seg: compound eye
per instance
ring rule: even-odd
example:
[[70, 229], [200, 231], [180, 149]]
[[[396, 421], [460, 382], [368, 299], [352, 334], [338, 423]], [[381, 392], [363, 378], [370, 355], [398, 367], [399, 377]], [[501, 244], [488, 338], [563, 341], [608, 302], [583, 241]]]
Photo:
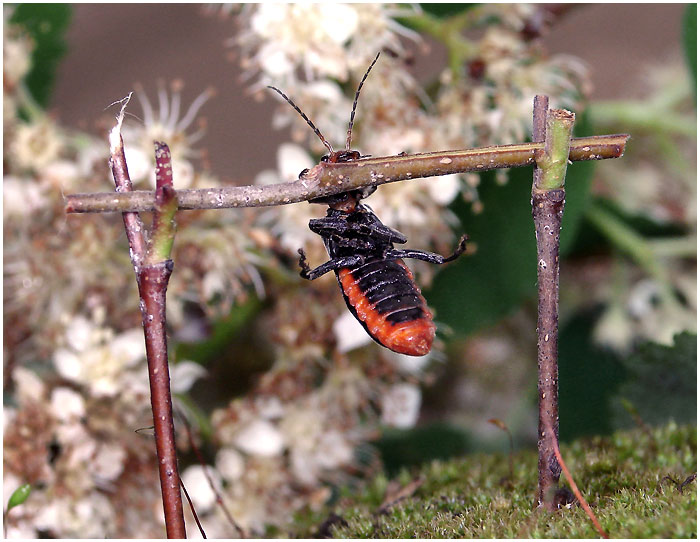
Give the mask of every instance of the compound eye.
[[377, 190], [377, 186], [368, 186], [370, 187], [365, 187], [361, 189], [360, 194], [360, 198], [363, 199], [368, 197], [372, 194]]
[[328, 162], [329, 160], [329, 155], [323, 155], [320, 160], [322, 162]]

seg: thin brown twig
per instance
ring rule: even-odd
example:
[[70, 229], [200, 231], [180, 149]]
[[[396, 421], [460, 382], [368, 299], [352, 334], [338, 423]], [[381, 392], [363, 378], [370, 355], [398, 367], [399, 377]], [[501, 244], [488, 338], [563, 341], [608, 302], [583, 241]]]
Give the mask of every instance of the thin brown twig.
[[[172, 260], [166, 259], [159, 261], [152, 257], [154, 245], [147, 246], [144, 233], [144, 225], [136, 212], [123, 212], [126, 233], [130, 248], [131, 260], [136, 273], [144, 331], [157, 455], [167, 538], [185, 538], [186, 534], [177, 464], [167, 352], [167, 343], [165, 323], [165, 301], [167, 286], [173, 266]], [[128, 98], [123, 100], [116, 124], [109, 134], [111, 156], [110, 163], [117, 192], [128, 193], [132, 190], [120, 131]], [[174, 192], [171, 178], [169, 187], [166, 180], [158, 186], [157, 201], [159, 205], [172, 207]], [[167, 157], [156, 157], [161, 162], [170, 160], [168, 152]]]
[[165, 309], [165, 294], [169, 278], [173, 268], [171, 259], [162, 262], [141, 266], [138, 271], [138, 285], [141, 302], [142, 320], [146, 341], [146, 349], [157, 455], [166, 527], [167, 538], [185, 538], [186, 534], [183, 514], [172, 413], [172, 404], [168, 363]]
[[[548, 109], [548, 96], [542, 95], [536, 95], [533, 104], [533, 125], [532, 138], [533, 142], [544, 144], [546, 134], [546, 116]], [[542, 170], [535, 159], [533, 170], [533, 186], [539, 186], [542, 175]], [[538, 153], [545, 149], [543, 144], [542, 150], [537, 150]]]
[[[272, 206], [301, 202], [350, 190], [392, 182], [458, 173], [485, 171], [495, 169], [527, 166], [535, 164], [535, 153], [544, 149], [544, 144], [540, 142], [462, 150], [387, 157], [367, 158], [345, 163], [321, 163], [306, 172], [295, 182], [258, 186], [237, 186], [203, 189], [177, 190], [179, 210]], [[154, 191], [134, 191], [127, 194], [103, 193], [75, 194], [64, 197], [66, 213], [146, 211], [154, 210]], [[623, 134], [572, 139], [569, 160], [574, 161], [595, 160], [622, 157], [629, 136]]]
[[512, 434], [507, 425], [501, 420], [497, 418], [491, 418], [486, 421], [494, 425], [506, 433], [509, 439], [509, 478], [511, 482], [514, 480], [514, 461], [513, 457], [514, 453], [514, 443]]
[[[112, 172], [117, 194], [131, 194], [133, 190], [124, 152], [123, 140], [121, 134], [121, 126], [123, 122], [126, 107], [130, 101], [131, 93], [122, 102], [122, 106], [117, 117], [117, 123], [110, 132], [109, 136], [110, 148], [110, 157], [109, 164]], [[140, 217], [136, 212], [123, 212], [123, 217], [126, 235], [130, 246], [130, 255], [133, 267], [136, 271], [140, 266], [146, 253], [146, 241], [143, 234], [144, 227]]]
[[219, 491], [216, 487], [209, 473], [205, 462], [198, 447], [194, 441], [190, 424], [185, 415], [178, 411], [178, 414], [185, 427], [190, 446], [195, 453], [198, 461], [202, 467], [206, 479], [209, 485], [216, 497], [216, 502], [224, 513], [229, 522], [238, 532], [240, 538], [246, 538], [247, 536], [244, 530], [235, 520], [227, 508]]
[[181, 488], [187, 500], [194, 519], [198, 528], [203, 539], [207, 539], [206, 533], [200, 521], [197, 513], [193, 503], [186, 488], [181, 478], [180, 482]]
[[553, 446], [553, 451], [560, 467], [564, 474], [574, 494], [582, 507], [603, 539], [608, 539], [609, 537], [598, 521], [595, 515], [579, 490], [570, 473], [563, 459], [551, 426], [547, 426], [546, 431], [552, 436]]
[[658, 491], [662, 483], [667, 480], [671, 482], [676, 488], [679, 493], [682, 493], [684, 488], [691, 483], [697, 479], [697, 472], [687, 476], [683, 482], [679, 482], [673, 478], [669, 475], [663, 477], [657, 485], [657, 491]]
[[[537, 165], [533, 170], [532, 209], [537, 246], [538, 302], [537, 340], [538, 368], [538, 487], [534, 506], [556, 509], [555, 494], [559, 479], [560, 470], [553, 453], [558, 433], [558, 329], [559, 237], [564, 204], [564, 188], [553, 190], [544, 190], [540, 188], [547, 173], [545, 167], [549, 165], [545, 149], [548, 145], [549, 132], [547, 128], [548, 100], [546, 96], [535, 96], [533, 113], [533, 140], [546, 142], [537, 157]], [[545, 431], [546, 426], [553, 427], [553, 436], [548, 435]]]

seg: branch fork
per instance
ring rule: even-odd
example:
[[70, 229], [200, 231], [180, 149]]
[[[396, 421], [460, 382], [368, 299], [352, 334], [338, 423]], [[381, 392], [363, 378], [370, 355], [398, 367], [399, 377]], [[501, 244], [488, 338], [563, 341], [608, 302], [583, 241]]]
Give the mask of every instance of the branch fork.
[[[174, 214], [178, 209], [176, 192], [173, 188], [171, 158], [167, 145], [156, 142], [156, 183], [153, 228], [152, 234], [147, 242], [144, 224], [137, 212], [124, 212], [123, 216], [132, 264], [137, 278], [145, 340], [158, 463], [166, 528], [167, 538], [186, 538], [176, 451], [168, 364], [165, 308], [167, 285], [173, 269], [173, 261], [169, 258], [175, 234]], [[117, 192], [123, 195], [132, 193], [132, 186], [125, 157], [121, 128], [125, 110], [131, 95], [123, 100], [116, 124], [109, 134], [111, 159], [110, 164]]]

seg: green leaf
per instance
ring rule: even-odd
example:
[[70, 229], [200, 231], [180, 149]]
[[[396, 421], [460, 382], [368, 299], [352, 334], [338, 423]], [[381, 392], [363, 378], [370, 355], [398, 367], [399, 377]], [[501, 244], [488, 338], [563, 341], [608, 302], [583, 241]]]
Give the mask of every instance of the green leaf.
[[613, 396], [617, 391], [626, 375], [625, 370], [616, 354], [595, 345], [592, 336], [593, 330], [600, 313], [600, 309], [576, 314], [560, 327], [559, 339], [559, 403], [560, 437], [563, 442], [585, 435], [605, 434], [613, 430]]
[[682, 41], [688, 67], [693, 84], [693, 88], [697, 89], [697, 3], [691, 3], [686, 8], [683, 16], [682, 27]]
[[428, 303], [436, 312], [436, 320], [447, 324], [455, 331], [465, 335], [496, 322], [526, 297], [532, 295], [536, 290], [535, 244], [530, 205], [531, 177], [530, 168], [511, 171], [508, 183], [504, 186], [497, 185], [494, 174], [490, 172], [482, 175], [479, 193], [485, 209], [483, 213], [476, 215], [472, 213], [470, 206], [459, 200], [453, 207], [461, 222], [463, 231], [469, 235], [470, 241], [476, 244], [477, 252], [471, 256], [464, 256], [441, 271], [436, 277], [430, 289], [425, 292]]
[[57, 67], [67, 48], [64, 35], [69, 25], [72, 14], [72, 8], [66, 4], [18, 4], [9, 22], [23, 26], [35, 43], [32, 55], [32, 68], [25, 80], [28, 88], [36, 102], [44, 108], [48, 105]]
[[[497, 185], [493, 171], [483, 174], [479, 192], [485, 211], [477, 216], [471, 211], [471, 207], [462, 201], [456, 201], [452, 207], [461, 221], [462, 232], [467, 233], [477, 248], [476, 254], [461, 258], [441, 271], [425, 294], [429, 305], [435, 309], [437, 322], [445, 323], [457, 333], [465, 335], [496, 322], [537, 292], [536, 249], [531, 204], [532, 169], [528, 167], [510, 170], [508, 183], [504, 186]], [[594, 162], [577, 162], [569, 166], [565, 184], [566, 200], [561, 237], [561, 255], [565, 255], [572, 246], [585, 209], [589, 202]], [[574, 130], [577, 135], [588, 132], [589, 128], [584, 114]]]
[[[696, 422], [697, 404], [697, 335], [686, 332], [674, 336], [674, 344], [670, 346], [653, 343], [642, 344], [627, 359], [621, 360], [629, 376], [619, 391], [619, 398], [630, 403], [645, 423], [652, 425], [661, 425], [672, 419], [680, 423], [692, 423]], [[629, 427], [634, 424], [630, 416], [623, 408], [618, 408], [615, 412], [616, 427]]]
[[23, 484], [16, 489], [12, 494], [8, 502], [6, 511], [9, 512], [13, 508], [22, 504], [26, 501], [29, 496], [31, 492], [31, 484]]

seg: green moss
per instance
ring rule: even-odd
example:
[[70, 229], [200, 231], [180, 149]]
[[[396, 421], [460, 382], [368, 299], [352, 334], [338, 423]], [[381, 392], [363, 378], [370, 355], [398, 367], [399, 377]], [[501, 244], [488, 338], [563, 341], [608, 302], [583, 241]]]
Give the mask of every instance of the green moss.
[[[532, 508], [537, 481], [536, 470], [537, 457], [535, 451], [523, 451], [513, 455], [513, 474], [509, 472], [508, 457], [503, 455], [472, 455], [450, 461], [435, 461], [411, 471], [403, 470], [396, 479], [404, 486], [416, 479], [423, 478], [423, 483], [414, 493], [382, 512], [380, 508], [389, 482], [383, 473], [368, 483], [363, 491], [352, 493], [344, 490], [334, 507], [299, 515], [297, 526], [289, 534], [294, 537], [318, 536], [321, 524], [328, 518], [334, 519], [325, 525], [323, 533], [342, 538], [591, 538], [599, 535], [584, 512], [577, 504], [554, 513], [533, 512]], [[697, 534], [697, 494], [695, 481], [689, 482], [681, 492], [667, 476], [680, 483], [696, 472], [696, 427], [670, 423], [664, 427], [616, 433], [610, 437], [594, 437], [578, 440], [563, 447], [562, 454], [577, 484], [606, 532], [613, 538], [695, 538]]]

